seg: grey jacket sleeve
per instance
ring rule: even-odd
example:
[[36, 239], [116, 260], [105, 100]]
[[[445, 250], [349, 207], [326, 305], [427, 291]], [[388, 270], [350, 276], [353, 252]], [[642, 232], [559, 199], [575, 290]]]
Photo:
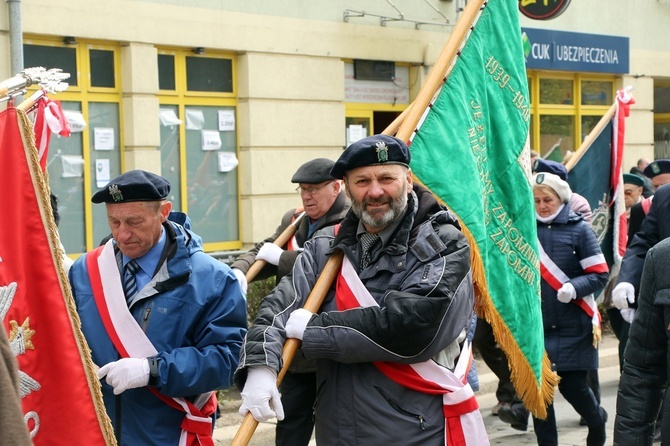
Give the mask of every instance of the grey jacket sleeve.
[[664, 185], [656, 193], [652, 202], [649, 212], [643, 221], [640, 230], [634, 237], [627, 249], [623, 259], [617, 283], [627, 282], [632, 284], [635, 288], [636, 293], [639, 293], [640, 281], [647, 251], [668, 235], [668, 230], [670, 223], [668, 220], [667, 208], [670, 203], [670, 186]]
[[[295, 273], [284, 276], [272, 292], [263, 299], [254, 321], [247, 333], [242, 347], [239, 365], [234, 377], [235, 385], [242, 390], [246, 378], [247, 368], [251, 366], [264, 365], [279, 371], [282, 366], [282, 350], [286, 339], [284, 327], [292, 311], [302, 307], [318, 277], [318, 273], [322, 270], [329, 258], [324, 255], [313, 257], [316, 263], [312, 265], [303, 259], [301, 254], [296, 263], [296, 269], [300, 270], [299, 279], [296, 284]], [[300, 293], [295, 292], [298, 286], [301, 291]]]

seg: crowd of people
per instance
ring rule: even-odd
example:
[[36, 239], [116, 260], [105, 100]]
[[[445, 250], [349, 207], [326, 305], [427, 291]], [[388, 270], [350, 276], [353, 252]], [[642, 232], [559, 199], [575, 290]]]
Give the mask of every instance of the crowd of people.
[[[159, 175], [137, 169], [121, 174], [96, 193], [91, 201], [105, 205], [111, 234], [100, 246], [67, 266], [74, 300], [101, 384], [105, 407], [119, 445], [209, 443], [218, 407], [215, 391], [235, 385], [241, 392], [240, 414], [261, 421], [277, 418], [276, 445], [307, 446], [315, 432], [317, 444], [444, 444], [450, 438], [465, 438], [469, 444], [489, 444], [476, 397], [476, 371], [468, 365], [474, 348], [498, 378], [497, 403], [491, 412], [516, 430], [527, 431], [531, 418], [538, 445], [558, 445], [557, 414], [551, 401], [544, 420], [529, 414], [510, 379], [510, 365], [487, 320], [475, 318], [470, 247], [454, 215], [411, 177], [411, 153], [404, 142], [392, 136], [374, 135], [350, 144], [335, 161], [320, 157], [301, 164], [291, 178], [302, 204], [285, 212], [275, 232], [227, 265], [204, 253], [201, 240], [186, 214], [172, 211], [169, 182]], [[535, 156], [531, 166], [541, 272], [541, 304], [545, 349], [559, 380], [558, 389], [588, 427], [587, 446], [604, 446], [608, 414], [601, 405], [598, 377], [599, 301], [619, 342], [620, 379], [614, 428], [614, 445], [649, 445], [670, 433], [663, 392], [668, 380], [668, 326], [670, 319], [670, 283], [663, 265], [670, 260], [670, 186], [670, 160], [641, 161], [623, 179], [629, 241], [622, 265], [611, 274], [590, 222], [593, 214], [588, 201], [570, 189], [566, 165]], [[248, 321], [246, 297], [248, 282], [273, 277], [277, 286], [263, 299], [254, 320]], [[317, 312], [303, 308], [338, 252], [343, 260], [332, 285], [322, 289]], [[300, 348], [277, 389], [277, 377], [283, 365], [282, 349], [288, 339], [300, 339]], [[52, 196], [53, 217], [58, 220], [57, 200]], [[4, 386], [11, 390], [14, 370]]]
[[[600, 392], [597, 374], [597, 343], [593, 342], [592, 313], [599, 310], [593, 298], [602, 290], [601, 304], [618, 342], [620, 376], [613, 441], [615, 445], [650, 445], [670, 436], [670, 428], [662, 419], [667, 418], [664, 391], [668, 381], [668, 335], [670, 299], [664, 300], [667, 280], [662, 266], [670, 254], [670, 245], [663, 241], [670, 233], [670, 223], [666, 223], [670, 188], [661, 187], [670, 181], [670, 160], [660, 159], [652, 162], [642, 159], [622, 177], [627, 224], [627, 249], [619, 269], [609, 278], [606, 264], [592, 230], [586, 230], [591, 215], [582, 198], [570, 190], [564, 164], [538, 158], [533, 163], [533, 183], [543, 270], [548, 272], [542, 274], [542, 311], [545, 330], [545, 347], [553, 366], [561, 379], [558, 389], [581, 417], [581, 424], [588, 426], [587, 445], [602, 445], [605, 441], [605, 424], [609, 416], [600, 405]], [[515, 429], [527, 431], [529, 414], [511, 384], [506, 357], [495, 341], [487, 324], [479, 322], [474, 342], [481, 356], [498, 378], [498, 403], [491, 412]], [[547, 419], [532, 418], [538, 445], [558, 445], [553, 405], [549, 405]], [[575, 305], [563, 304], [582, 302], [582, 311]], [[593, 310], [587, 312], [587, 300]]]

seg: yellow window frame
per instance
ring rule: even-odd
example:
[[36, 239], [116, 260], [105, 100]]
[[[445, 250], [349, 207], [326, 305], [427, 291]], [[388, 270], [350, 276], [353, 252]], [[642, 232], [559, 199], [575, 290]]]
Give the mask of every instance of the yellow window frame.
[[[214, 106], [233, 107], [237, 110], [239, 109], [237, 97], [237, 63], [235, 55], [229, 52], [207, 50], [203, 55], [193, 53], [191, 49], [162, 47], [158, 49], [158, 54], [175, 56], [175, 90], [160, 90], [157, 96], [160, 105], [166, 105], [177, 106], [179, 119], [185, 122], [185, 110], [187, 106]], [[186, 56], [190, 57], [223, 58], [232, 60], [231, 69], [233, 77], [233, 91], [229, 93], [187, 91], [186, 66]], [[179, 133], [180, 191], [181, 201], [180, 205], [183, 212], [188, 213], [188, 197], [186, 159], [186, 135], [182, 128]], [[242, 248], [242, 242], [240, 238], [234, 241], [204, 243], [204, 250], [208, 252], [231, 250], [238, 250]], [[240, 154], [239, 145], [239, 133], [236, 143], [236, 155], [239, 159]], [[238, 212], [238, 227], [242, 227], [241, 212]], [[237, 181], [239, 191], [240, 183], [240, 176], [238, 171]], [[238, 195], [238, 209], [241, 210], [241, 203]]]
[[[120, 161], [122, 171], [125, 171], [125, 156], [124, 143], [122, 97], [120, 71], [120, 45], [107, 42], [92, 40], [78, 40], [72, 44], [64, 44], [62, 39], [31, 35], [25, 35], [23, 44], [57, 47], [74, 47], [78, 71], [77, 75], [79, 86], [69, 86], [65, 91], [49, 95], [50, 98], [62, 101], [80, 102], [81, 106], [81, 113], [87, 125], [90, 121], [89, 104], [94, 102], [117, 103], [119, 112], [119, 135]], [[91, 87], [90, 82], [90, 66], [89, 49], [99, 49], [113, 51], [115, 84], [115, 88]], [[97, 241], [93, 241], [93, 219], [91, 195], [93, 180], [87, 167], [84, 171], [84, 195], [85, 241], [87, 251], [97, 247]], [[83, 131], [82, 136], [82, 154], [85, 166], [89, 167], [91, 163], [91, 143], [88, 131]], [[37, 90], [40, 86], [32, 86], [28, 89], [28, 95]], [[71, 253], [72, 258], [84, 253]], [[57, 67], [45, 67], [48, 69]]]
[[[615, 76], [607, 75], [600, 75], [589, 73], [568, 73], [528, 70], [527, 74], [529, 81], [529, 90], [531, 98], [531, 107], [532, 125], [529, 131], [531, 147], [539, 151], [540, 143], [540, 115], [554, 115], [575, 116], [575, 126], [573, 147], [577, 148], [581, 145], [582, 121], [582, 116], [604, 116], [612, 104], [602, 105], [581, 105], [582, 81], [612, 81], [612, 98], [614, 98], [619, 81]], [[572, 105], [556, 104], [540, 104], [540, 79], [573, 80], [573, 96], [574, 100]]]

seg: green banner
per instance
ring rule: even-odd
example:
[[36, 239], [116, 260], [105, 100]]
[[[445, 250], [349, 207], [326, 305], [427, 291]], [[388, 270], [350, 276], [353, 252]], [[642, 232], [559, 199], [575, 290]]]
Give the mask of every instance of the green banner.
[[553, 391], [556, 380], [545, 354], [540, 295], [540, 275], [534, 202], [529, 178], [530, 172], [529, 150], [527, 142], [530, 117], [528, 88], [516, 0], [490, 0], [482, 11], [447, 80], [411, 142], [411, 167], [417, 180], [426, 186], [458, 216], [473, 246], [473, 273], [477, 294], [477, 312], [491, 323], [497, 340], [508, 356], [515, 386], [529, 409], [539, 416], [546, 414], [546, 404], [553, 399]]

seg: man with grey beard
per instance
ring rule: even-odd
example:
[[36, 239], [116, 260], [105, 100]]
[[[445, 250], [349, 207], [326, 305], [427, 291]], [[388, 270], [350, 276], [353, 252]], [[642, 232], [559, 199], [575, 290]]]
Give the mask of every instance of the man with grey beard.
[[[319, 446], [385, 444], [424, 445], [445, 444], [445, 434], [466, 437], [471, 444], [488, 444], [474, 394], [462, 375], [470, 358], [469, 344], [464, 342], [472, 318], [473, 298], [469, 246], [454, 216], [439, 203], [427, 189], [414, 183], [409, 166], [410, 154], [405, 142], [391, 136], [375, 135], [350, 144], [330, 171], [334, 178], [342, 179], [353, 206], [340, 225], [319, 230], [306, 244], [293, 269], [263, 301], [257, 316], [245, 340], [234, 382], [242, 391], [241, 414], [251, 413], [256, 420], [281, 419], [283, 412], [275, 381], [282, 362], [282, 346], [287, 338], [301, 339], [304, 357], [317, 360], [317, 400], [315, 406], [316, 439]], [[341, 271], [327, 293], [319, 311], [313, 314], [302, 307], [331, 255], [339, 250], [345, 253]], [[445, 423], [445, 415], [461, 419], [454, 423]], [[445, 426], [459, 432], [445, 432]], [[438, 383], [455, 383], [455, 387]], [[458, 401], [449, 399], [458, 395]]]

